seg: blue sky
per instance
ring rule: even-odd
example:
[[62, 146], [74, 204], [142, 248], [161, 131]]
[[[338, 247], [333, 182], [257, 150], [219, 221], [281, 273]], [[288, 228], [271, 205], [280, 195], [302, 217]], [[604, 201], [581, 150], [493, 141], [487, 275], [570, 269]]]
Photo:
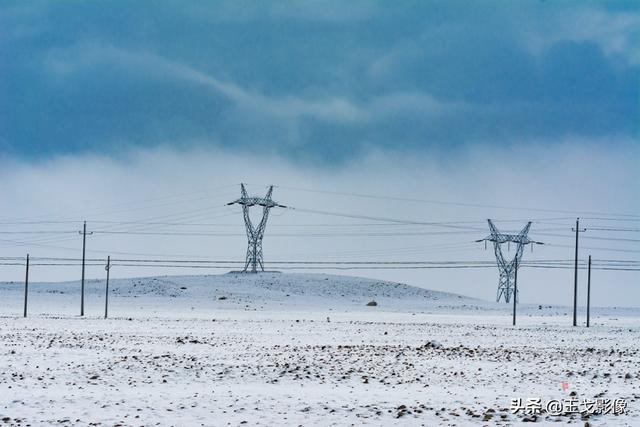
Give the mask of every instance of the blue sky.
[[115, 154], [137, 147], [209, 148], [242, 153], [256, 151], [319, 164], [339, 164], [376, 149], [410, 152], [438, 151], [445, 154], [469, 145], [502, 146], [532, 143], [553, 144], [565, 138], [637, 142], [639, 117], [640, 15], [637, 2], [571, 2], [549, 1], [492, 2], [330, 2], [169, 1], [52, 2], [4, 1], [0, 6], [0, 146], [6, 156], [32, 160], [77, 153]]

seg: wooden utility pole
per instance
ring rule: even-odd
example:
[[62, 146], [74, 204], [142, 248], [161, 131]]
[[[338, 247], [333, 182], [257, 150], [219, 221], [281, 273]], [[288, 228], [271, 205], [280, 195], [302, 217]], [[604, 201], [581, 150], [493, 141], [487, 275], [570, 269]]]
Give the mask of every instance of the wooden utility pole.
[[105, 267], [106, 273], [106, 277], [105, 298], [105, 307], [104, 318], [106, 319], [108, 315], [108, 308], [109, 286], [109, 280], [111, 264], [110, 263], [110, 256], [108, 256], [107, 261], [107, 263]]
[[517, 281], [518, 265], [518, 261], [516, 256], [515, 263], [514, 283], [513, 304], [513, 326], [517, 325], [516, 324], [516, 312], [517, 292]]
[[24, 299], [24, 311], [23, 315], [26, 319], [27, 315], [28, 293], [29, 271], [29, 265], [30, 261], [29, 254], [27, 254], [26, 259], [26, 267], [25, 278]]
[[588, 273], [587, 294], [587, 315], [586, 326], [589, 327], [590, 325], [590, 300], [591, 268], [591, 255], [589, 255], [588, 262]]
[[577, 326], [577, 302], [578, 280], [578, 252], [579, 236], [579, 232], [583, 232], [587, 229], [579, 229], [579, 217], [576, 220], [576, 225], [574, 230], [575, 232], [575, 252], [574, 275], [574, 291], [573, 314], [573, 326]]
[[84, 301], [85, 279], [85, 270], [86, 248], [86, 236], [94, 233], [87, 233], [86, 228], [86, 221], [84, 221], [83, 230], [79, 232], [83, 237], [82, 256], [82, 265], [81, 288], [81, 309], [80, 316], [84, 316]]

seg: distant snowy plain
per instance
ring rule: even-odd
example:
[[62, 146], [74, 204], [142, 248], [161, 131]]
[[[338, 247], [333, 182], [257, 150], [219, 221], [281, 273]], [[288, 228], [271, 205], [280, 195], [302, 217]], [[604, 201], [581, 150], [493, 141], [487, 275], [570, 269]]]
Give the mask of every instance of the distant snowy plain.
[[508, 425], [525, 420], [524, 413], [512, 414], [509, 409], [512, 398], [567, 399], [573, 392], [579, 399], [600, 397], [627, 400], [627, 414], [583, 417], [579, 414], [552, 416], [544, 413], [534, 418], [541, 425], [640, 425], [640, 308], [593, 308], [591, 328], [571, 327], [570, 308], [519, 304], [517, 328], [511, 326], [511, 306], [394, 283], [354, 277], [319, 274], [265, 273], [119, 279], [110, 282], [109, 318], [104, 320], [104, 281], [86, 281], [86, 317], [80, 318], [79, 282], [29, 284], [29, 317], [22, 319], [23, 283], [0, 283], [0, 420], [9, 425], [361, 425]]

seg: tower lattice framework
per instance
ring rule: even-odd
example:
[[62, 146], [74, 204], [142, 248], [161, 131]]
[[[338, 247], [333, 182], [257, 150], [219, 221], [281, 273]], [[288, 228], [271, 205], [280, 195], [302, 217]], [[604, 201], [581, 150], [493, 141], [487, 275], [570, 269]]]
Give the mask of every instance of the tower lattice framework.
[[[228, 205], [238, 204], [242, 206], [244, 219], [248, 241], [248, 247], [246, 255], [245, 265], [243, 271], [248, 272], [257, 273], [259, 268], [263, 272], [264, 270], [262, 244], [270, 209], [276, 207], [286, 208], [286, 206], [277, 203], [271, 199], [273, 190], [273, 186], [269, 186], [267, 193], [264, 197], [249, 197], [244, 184], [241, 184], [241, 198], [227, 204]], [[262, 206], [262, 218], [258, 225], [254, 226], [250, 217], [250, 208], [254, 206]]]
[[[523, 253], [524, 246], [528, 244], [543, 244], [529, 239], [528, 235], [532, 222], [528, 222], [524, 228], [517, 234], [507, 234], [499, 232], [493, 223], [491, 219], [487, 219], [491, 235], [483, 239], [477, 240], [477, 242], [488, 241], [493, 243], [495, 255], [500, 275], [496, 301], [498, 302], [503, 298], [506, 303], [510, 302], [512, 296], [518, 300], [518, 295], [513, 296], [514, 291], [515, 273], [520, 264]], [[516, 246], [516, 252], [512, 260], [507, 261], [504, 256], [501, 245], [505, 244], [509, 245], [513, 242]]]

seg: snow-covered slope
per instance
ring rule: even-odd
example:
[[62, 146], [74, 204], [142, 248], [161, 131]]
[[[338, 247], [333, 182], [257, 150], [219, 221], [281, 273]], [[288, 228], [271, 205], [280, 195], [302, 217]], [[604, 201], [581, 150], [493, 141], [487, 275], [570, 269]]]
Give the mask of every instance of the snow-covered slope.
[[[526, 416], [509, 412], [510, 399], [536, 397], [544, 401], [569, 399], [626, 399], [630, 414], [593, 416], [588, 421], [597, 425], [639, 426], [638, 398], [640, 317], [636, 308], [635, 317], [592, 313], [592, 328], [572, 328], [569, 308], [520, 304], [517, 327], [511, 327], [510, 306], [393, 283], [346, 276], [268, 273], [122, 279], [111, 281], [110, 319], [100, 319], [104, 309], [104, 281], [87, 281], [85, 318], [79, 318], [80, 283], [34, 283], [30, 285], [28, 318], [22, 319], [23, 283], [0, 283], [0, 419], [9, 425], [351, 425], [516, 425]], [[579, 414], [556, 416], [543, 413], [535, 416], [540, 425], [560, 425], [583, 423]], [[377, 306], [366, 306], [373, 299]]]
[[[473, 315], [495, 314], [509, 317], [512, 305], [485, 301], [451, 293], [440, 292], [393, 282], [357, 277], [325, 274], [271, 273], [250, 274], [230, 273], [215, 275], [146, 277], [142, 278], [111, 279], [109, 301], [109, 316], [132, 317], [163, 317], [167, 318], [200, 317], [210, 318], [241, 311], [292, 313], [300, 311], [322, 313], [367, 313], [367, 318], [379, 319], [381, 313], [461, 313]], [[33, 315], [77, 315], [80, 311], [80, 282], [29, 283], [29, 313]], [[0, 314], [21, 315], [23, 308], [24, 284], [20, 282], [0, 283]], [[105, 280], [87, 280], [85, 284], [85, 315], [100, 316], [104, 314]], [[518, 313], [529, 316], [570, 316], [572, 308], [565, 306], [523, 304], [518, 304]], [[638, 309], [612, 308], [593, 308], [592, 313], [610, 317], [638, 315]], [[375, 300], [376, 306], [366, 305]]]
[[[251, 274], [229, 273], [218, 275], [194, 276], [170, 276], [111, 280], [109, 302], [111, 312], [124, 315], [136, 315], [138, 310], [143, 310], [146, 315], [167, 315], [183, 313], [204, 314], [223, 309], [264, 310], [307, 310], [338, 311], [351, 310], [408, 311], [420, 311], [446, 306], [459, 306], [480, 301], [463, 296], [429, 290], [398, 283], [356, 277], [322, 274], [270, 273]], [[29, 309], [30, 313], [65, 314], [78, 312], [80, 302], [80, 283], [75, 281], [58, 283], [31, 283], [29, 289]], [[104, 309], [105, 280], [88, 280], [85, 284], [85, 302], [88, 315], [99, 315]], [[2, 302], [2, 312], [18, 312], [22, 309], [23, 283], [0, 283], [0, 295]], [[371, 301], [378, 303], [374, 308], [366, 305]]]

